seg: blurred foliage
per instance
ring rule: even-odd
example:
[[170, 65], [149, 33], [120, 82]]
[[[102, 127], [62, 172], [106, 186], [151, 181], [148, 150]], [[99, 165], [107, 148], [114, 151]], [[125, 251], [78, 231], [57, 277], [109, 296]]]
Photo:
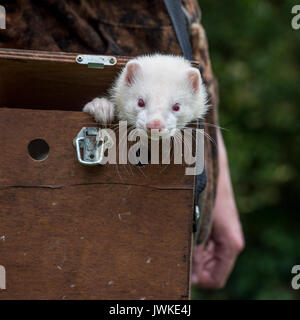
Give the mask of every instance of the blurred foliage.
[[300, 264], [300, 181], [297, 174], [300, 168], [300, 137], [299, 133], [300, 121], [300, 32], [291, 28], [291, 9], [298, 2], [285, 0], [233, 0], [229, 1], [211, 0], [199, 0], [202, 11], [202, 21], [208, 37], [213, 68], [219, 81], [220, 91], [220, 125], [228, 130], [222, 131], [228, 151], [234, 188], [246, 238], [246, 249], [240, 257], [226, 287], [216, 291], [193, 288], [193, 299], [300, 299], [300, 290], [296, 291], [291, 288], [291, 269], [293, 265]]

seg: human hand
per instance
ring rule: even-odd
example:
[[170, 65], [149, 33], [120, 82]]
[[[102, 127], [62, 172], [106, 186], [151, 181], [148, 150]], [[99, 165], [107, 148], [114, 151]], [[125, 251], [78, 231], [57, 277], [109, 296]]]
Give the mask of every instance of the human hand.
[[223, 288], [233, 268], [236, 260], [239, 254], [244, 248], [244, 242], [243, 235], [236, 208], [234, 203], [225, 203], [229, 201], [221, 197], [217, 200], [214, 212], [212, 230], [211, 234], [206, 245], [200, 245], [195, 248], [192, 272], [192, 284], [208, 288]]
[[219, 136], [219, 162], [220, 170], [219, 179], [217, 187], [217, 195], [212, 218], [212, 230], [209, 239], [205, 244], [195, 247], [192, 271], [192, 284], [208, 288], [220, 288], [224, 287], [233, 268], [236, 260], [239, 254], [244, 248], [244, 239], [242, 229], [239, 218], [232, 189], [227, 160], [226, 151], [223, 142], [222, 136]]

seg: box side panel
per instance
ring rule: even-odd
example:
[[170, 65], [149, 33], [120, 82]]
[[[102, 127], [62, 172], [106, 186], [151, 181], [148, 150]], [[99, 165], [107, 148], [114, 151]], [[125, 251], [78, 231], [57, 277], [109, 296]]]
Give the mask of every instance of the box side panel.
[[[185, 176], [183, 166], [170, 165], [163, 167], [159, 165], [149, 165], [138, 169], [133, 166], [119, 166], [111, 165], [88, 168], [80, 165], [77, 161], [72, 141], [82, 126], [91, 121], [87, 116], [78, 112], [40, 111], [9, 109], [0, 109], [0, 134], [1, 138], [0, 151], [0, 201], [1, 205], [0, 224], [0, 264], [6, 268], [7, 276], [7, 290], [0, 290], [0, 299], [187, 299], [189, 294], [189, 280], [193, 193], [193, 177]], [[27, 147], [29, 142], [37, 138], [43, 138], [50, 146], [49, 156], [43, 161], [34, 161], [28, 154]]]

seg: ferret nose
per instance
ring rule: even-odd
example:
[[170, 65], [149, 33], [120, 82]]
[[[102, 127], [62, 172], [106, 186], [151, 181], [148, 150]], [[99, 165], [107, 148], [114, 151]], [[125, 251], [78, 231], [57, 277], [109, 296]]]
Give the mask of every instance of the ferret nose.
[[165, 127], [161, 122], [160, 120], [155, 120], [148, 122], [146, 125], [147, 130], [156, 129], [158, 129], [160, 131], [164, 129]]

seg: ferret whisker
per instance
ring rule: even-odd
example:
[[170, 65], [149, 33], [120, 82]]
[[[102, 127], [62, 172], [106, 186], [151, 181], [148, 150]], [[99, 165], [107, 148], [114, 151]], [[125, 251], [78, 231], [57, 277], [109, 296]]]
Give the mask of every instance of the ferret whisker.
[[213, 124], [205, 122], [203, 122], [204, 125], [209, 127], [213, 127], [221, 130], [228, 131], [230, 130], [228, 129], [223, 127]]
[[[202, 124], [208, 127], [213, 127], [221, 130], [228, 131], [229, 131], [229, 129], [213, 124], [205, 122], [202, 122]], [[195, 121], [191, 121], [193, 122], [188, 123], [188, 125], [196, 124], [199, 122]], [[196, 128], [191, 128], [194, 129], [198, 129]]]
[[[207, 133], [204, 131], [200, 131], [200, 133], [210, 140], [216, 147], [217, 145], [217, 144], [215, 140]], [[196, 139], [194, 135], [193, 137], [194, 141]], [[186, 129], [185, 127], [184, 129]], [[185, 132], [187, 132], [186, 130]]]
[[120, 181], [124, 182], [123, 181], [123, 177], [122, 179], [120, 172], [119, 171], [118, 165], [118, 163], [116, 160], [116, 164], [115, 167], [118, 175], [120, 179]]
[[[193, 128], [185, 127], [181, 129], [181, 130], [184, 135], [188, 133], [190, 135], [191, 135], [192, 138], [194, 142], [196, 142], [196, 138], [194, 134], [193, 133]], [[192, 129], [190, 130], [183, 130], [185, 129]]]
[[203, 135], [211, 141], [214, 145], [215, 146], [217, 147], [217, 143], [216, 142], [209, 134], [204, 131], [203, 130]]
[[129, 162], [128, 163], [129, 166], [128, 166], [131, 172], [132, 177], [134, 174], [132, 168], [133, 165]]
[[142, 174], [146, 179], [147, 177], [148, 176], [144, 173], [143, 169], [143, 165], [142, 167], [138, 165], [134, 166], [139, 169], [138, 170], [142, 173]]
[[[192, 147], [189, 147], [191, 146], [187, 143], [186, 139], [183, 139], [184, 148], [184, 150], [186, 146], [189, 153], [190, 154], [192, 154]], [[195, 140], [195, 138], [192, 133], [189, 133], [193, 140], [193, 137]]]

